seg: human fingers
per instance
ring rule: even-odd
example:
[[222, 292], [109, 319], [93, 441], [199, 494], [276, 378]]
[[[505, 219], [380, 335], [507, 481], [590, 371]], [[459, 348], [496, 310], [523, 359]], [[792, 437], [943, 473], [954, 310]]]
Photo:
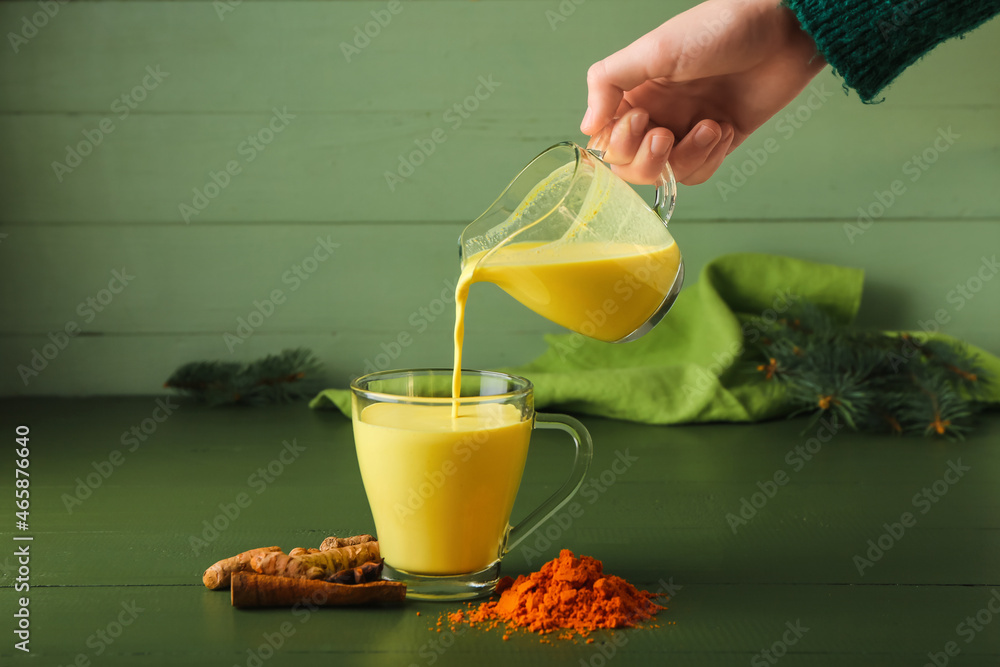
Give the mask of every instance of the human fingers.
[[631, 162], [612, 166], [614, 172], [627, 181], [638, 184], [651, 184], [656, 182], [662, 172], [674, 142], [674, 135], [666, 128], [658, 127], [652, 129], [645, 134]]
[[587, 144], [587, 148], [598, 150], [603, 153], [608, 150], [613, 130], [618, 125], [618, 120], [628, 112], [632, 107], [627, 100], [623, 98], [620, 103], [611, 121], [600, 130], [590, 136]]
[[678, 182], [688, 184], [688, 177], [695, 173], [705, 162], [722, 139], [724, 133], [719, 124], [711, 120], [702, 120], [693, 127], [672, 149], [670, 153], [670, 162]]
[[626, 164], [632, 161], [646, 133], [649, 117], [649, 113], [642, 109], [632, 109], [626, 113], [615, 122], [606, 145], [605, 153], [603, 157], [604, 161], [613, 164]]
[[650, 69], [649, 64], [655, 55], [663, 61], [663, 48], [658, 48], [651, 36], [647, 34], [623, 49], [592, 65], [587, 72], [588, 96], [588, 108], [581, 124], [581, 131], [588, 135], [593, 135], [611, 122], [625, 92], [656, 76]]
[[718, 142], [705, 159], [702, 165], [684, 177], [681, 181], [687, 185], [695, 185], [703, 183], [709, 179], [721, 165], [725, 158], [729, 154], [731, 145], [734, 143], [735, 133], [731, 125], [722, 124], [722, 135]]

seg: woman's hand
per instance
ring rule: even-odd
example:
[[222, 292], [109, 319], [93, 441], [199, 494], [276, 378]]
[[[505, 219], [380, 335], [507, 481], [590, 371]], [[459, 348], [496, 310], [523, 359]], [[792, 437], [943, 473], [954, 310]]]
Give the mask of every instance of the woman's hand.
[[604, 158], [620, 176], [634, 183], [655, 183], [668, 157], [678, 181], [690, 185], [703, 183], [718, 169], [724, 158], [754, 131], [794, 99], [826, 64], [809, 35], [801, 30], [794, 14], [775, 0], [709, 0], [673, 18], [625, 48], [594, 64], [588, 71], [588, 108], [580, 129], [593, 137], [591, 144], [606, 149]]

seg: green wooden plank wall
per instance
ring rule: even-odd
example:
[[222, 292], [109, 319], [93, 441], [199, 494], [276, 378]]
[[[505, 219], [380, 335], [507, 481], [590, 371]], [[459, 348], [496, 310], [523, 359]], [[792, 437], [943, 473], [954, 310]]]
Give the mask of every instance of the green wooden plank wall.
[[[463, 225], [487, 206], [521, 165], [547, 145], [579, 136], [587, 66], [692, 3], [683, 1], [549, 1], [209, 2], [76, 2], [43, 6], [33, 2], [0, 3], [0, 203], [0, 395], [155, 393], [174, 366], [197, 357], [248, 359], [289, 346], [311, 345], [326, 362], [331, 383], [344, 383], [406, 332], [413, 336], [391, 365], [449, 365], [451, 310], [444, 298], [457, 273], [456, 239]], [[1000, 79], [990, 65], [1000, 58], [1000, 22], [995, 21], [965, 38], [944, 45], [904, 74], [879, 105], [863, 106], [828, 70], [783, 114], [756, 133], [706, 185], [681, 189], [674, 228], [694, 279], [703, 263], [727, 251], [754, 250], [863, 267], [869, 274], [861, 321], [874, 326], [914, 329], [943, 313], [944, 330], [1000, 354], [1000, 282], [993, 259], [1000, 245]], [[471, 304], [468, 355], [474, 367], [522, 363], [542, 351], [541, 333], [558, 330], [486, 285]], [[228, 347], [222, 336], [278, 289], [285, 299], [245, 343]], [[80, 329], [43, 371], [25, 381], [16, 369], [69, 324]], [[420, 146], [434, 146], [411, 173], [399, 164]], [[875, 218], [861, 235], [851, 232], [861, 209]], [[385, 23], [367, 43], [356, 36], [378, 17]], [[896, 180], [899, 193], [888, 207], [881, 203]], [[766, 139], [776, 140], [777, 153], [761, 151]], [[386, 171], [406, 176], [389, 187]]]

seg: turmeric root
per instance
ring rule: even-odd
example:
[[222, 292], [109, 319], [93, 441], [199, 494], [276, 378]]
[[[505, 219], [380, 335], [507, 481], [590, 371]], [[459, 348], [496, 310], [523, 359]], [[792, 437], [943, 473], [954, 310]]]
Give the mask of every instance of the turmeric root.
[[327, 577], [323, 580], [329, 582], [354, 585], [379, 580], [382, 570], [382, 561], [377, 562], [367, 562], [358, 567], [351, 569], [343, 570]]
[[344, 606], [380, 602], [401, 602], [405, 600], [406, 586], [400, 582], [380, 581], [351, 585], [279, 576], [261, 575], [248, 572], [236, 572], [232, 577], [231, 596], [232, 606], [240, 608], [265, 607], [290, 607], [300, 604], [316, 606]]
[[334, 536], [327, 537], [321, 544], [320, 549], [322, 551], [348, 546], [352, 546], [376, 540], [373, 536], [368, 534], [364, 534], [345, 538], [338, 538]]
[[298, 547], [291, 550], [288, 555], [291, 556], [296, 556], [309, 554], [314, 553], [318, 553], [321, 549], [311, 548], [306, 548]]
[[360, 544], [293, 556], [279, 552], [266, 552], [255, 555], [251, 560], [251, 567], [256, 573], [306, 579], [321, 579], [340, 571], [355, 568], [366, 562], [381, 560], [377, 541], [368, 541]]
[[241, 553], [235, 556], [221, 560], [208, 568], [203, 575], [203, 582], [206, 587], [212, 590], [224, 589], [229, 587], [232, 573], [250, 569], [250, 562], [253, 556], [265, 553], [280, 552], [280, 547], [275, 546], [252, 549]]

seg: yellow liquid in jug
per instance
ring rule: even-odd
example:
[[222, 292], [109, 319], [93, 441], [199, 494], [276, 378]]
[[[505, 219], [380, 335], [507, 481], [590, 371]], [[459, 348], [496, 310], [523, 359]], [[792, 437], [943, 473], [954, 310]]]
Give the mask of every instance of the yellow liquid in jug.
[[603, 341], [612, 342], [623, 338], [637, 329], [655, 312], [674, 282], [680, 258], [676, 243], [660, 248], [638, 247], [626, 244], [584, 243], [561, 244], [517, 243], [501, 248], [472, 273], [470, 282], [492, 282], [535, 312], [567, 328]]
[[465, 308], [471, 283], [492, 282], [535, 312], [567, 328], [593, 338], [610, 342], [620, 340], [640, 327], [657, 309], [674, 283], [680, 262], [680, 253], [676, 243], [655, 247], [618, 243], [578, 242], [558, 243], [522, 242], [500, 247], [488, 257], [485, 265], [477, 265], [483, 254], [468, 258], [456, 287], [456, 315], [453, 396], [459, 397]]

